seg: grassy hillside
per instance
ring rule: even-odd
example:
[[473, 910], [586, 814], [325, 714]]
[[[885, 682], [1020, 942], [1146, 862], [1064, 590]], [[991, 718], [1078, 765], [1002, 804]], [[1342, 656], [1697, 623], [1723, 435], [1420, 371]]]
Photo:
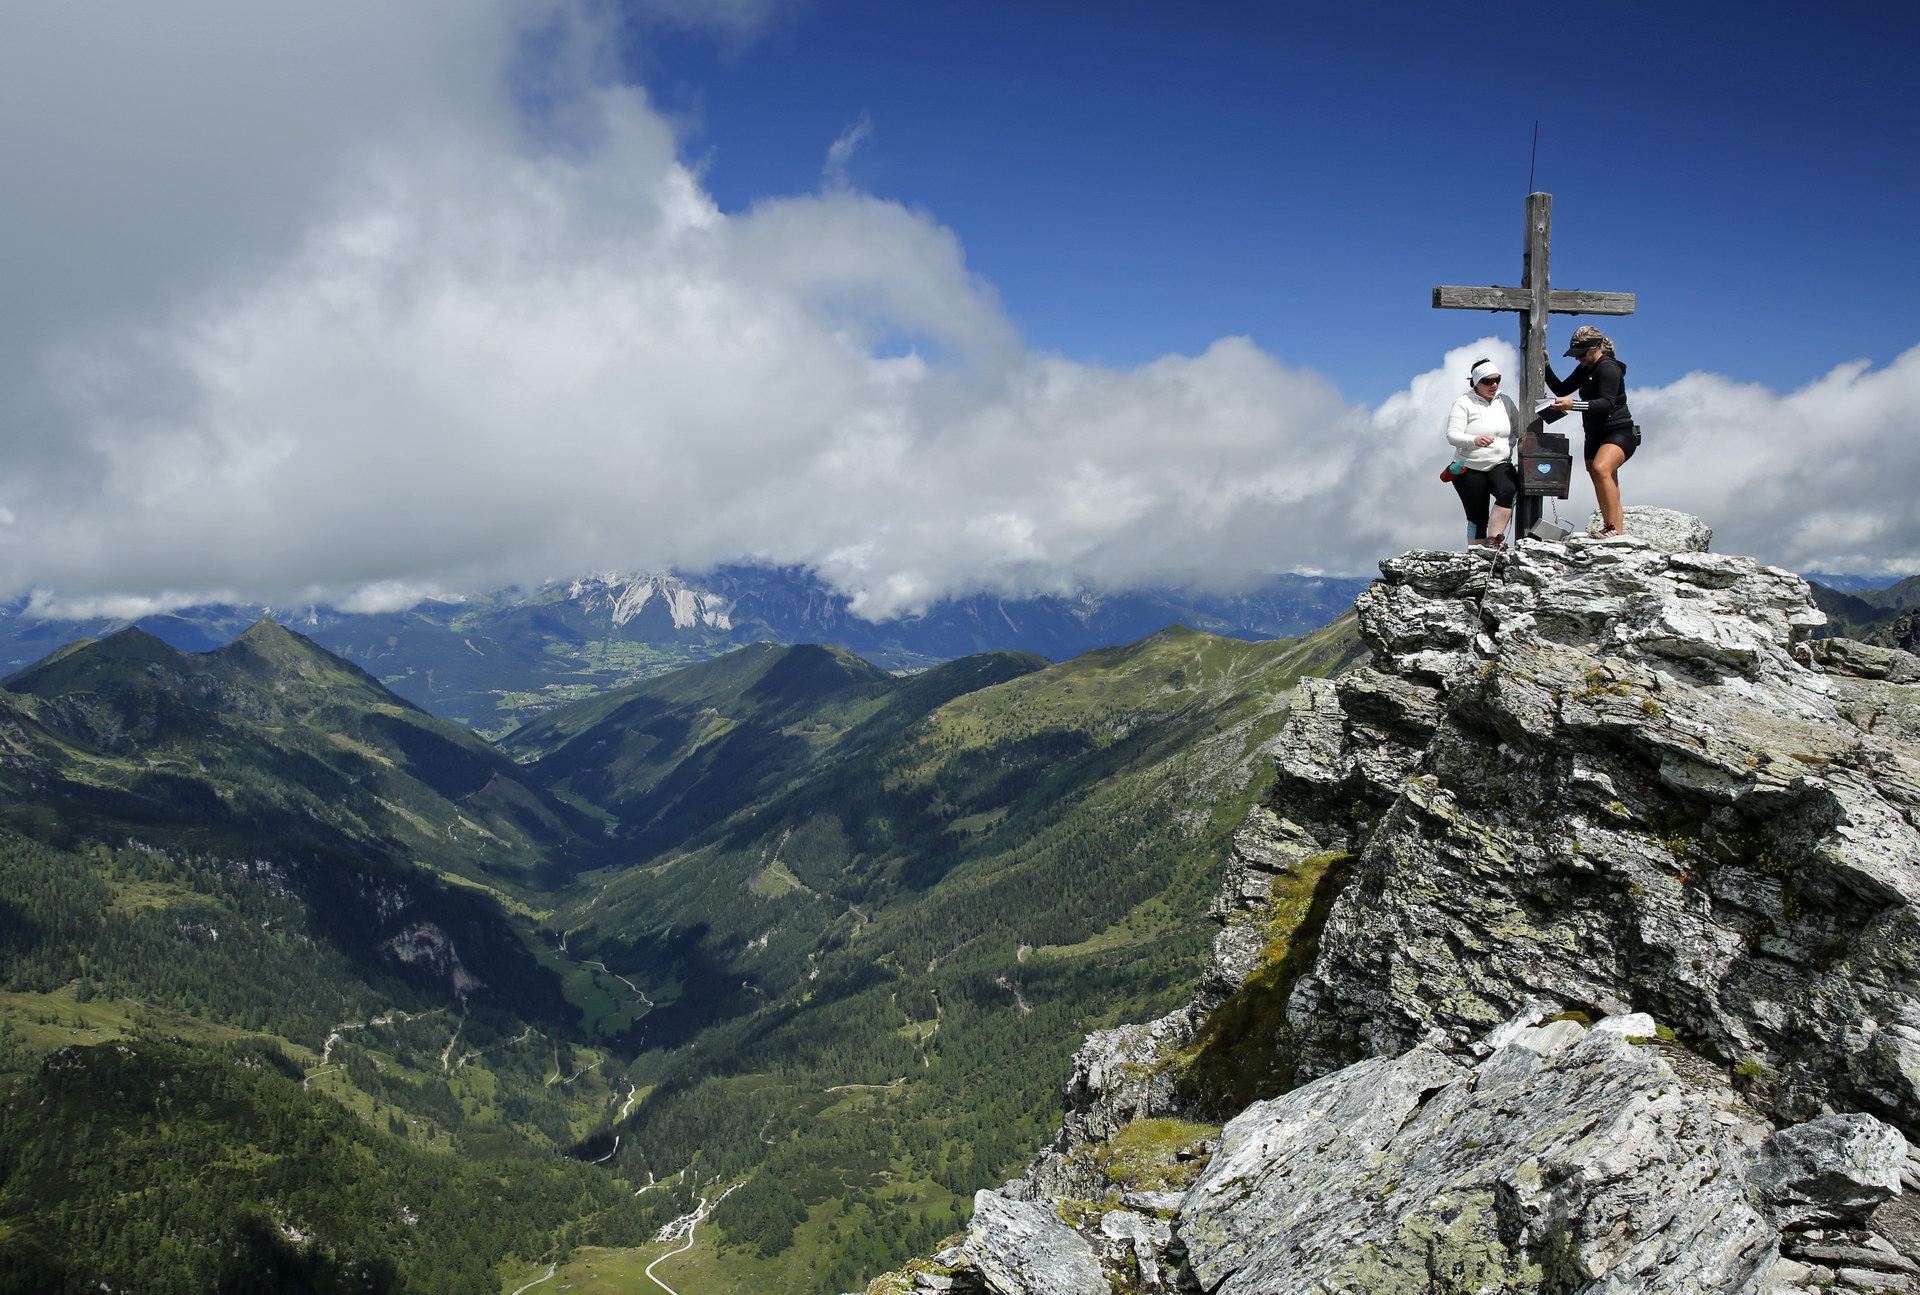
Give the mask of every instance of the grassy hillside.
[[0, 1291], [28, 1292], [130, 1289], [161, 1295], [254, 1291], [479, 1293], [500, 1289], [496, 1266], [548, 1250], [554, 1237], [642, 1239], [620, 1223], [633, 1212], [630, 1192], [610, 1177], [576, 1161], [479, 1154], [442, 1155], [391, 1134], [302, 1082], [302, 1067], [271, 1042], [250, 1040], [196, 1048], [149, 1035], [127, 1042], [63, 1048], [0, 1101]]
[[523, 892], [552, 884], [585, 820], [524, 780], [514, 764], [472, 734], [404, 702], [367, 674], [272, 621], [261, 621], [223, 648], [205, 653], [180, 652], [137, 629], [74, 644], [6, 680], [6, 716], [20, 742], [34, 750], [33, 795], [16, 797], [17, 813], [55, 817], [74, 838], [136, 828], [154, 844], [280, 849], [299, 843], [324, 851], [379, 858], [396, 854], [490, 886]]
[[[393, 1289], [492, 1292], [494, 1263], [547, 1253], [561, 1238], [638, 1241], [615, 1181], [564, 1154], [625, 1100], [603, 1050], [589, 1047], [560, 968], [515, 911], [570, 866], [576, 813], [521, 780], [516, 766], [475, 738], [400, 701], [369, 677], [279, 627], [263, 622], [215, 653], [180, 653], [138, 630], [72, 646], [11, 679], [0, 697], [0, 1237], [0, 1290]], [[400, 1203], [435, 1220], [395, 1229]], [[501, 1225], [494, 1202], [510, 1199], [515, 1217]]]
[[594, 792], [617, 820], [614, 850], [631, 852], [556, 914], [556, 940], [619, 971], [652, 1005], [621, 1042], [649, 1099], [604, 1132], [611, 1164], [636, 1181], [685, 1173], [743, 1183], [712, 1218], [732, 1252], [718, 1251], [704, 1289], [750, 1289], [777, 1273], [779, 1289], [840, 1291], [957, 1226], [970, 1192], [1013, 1171], [1051, 1131], [1065, 1059], [1086, 1029], [1158, 1012], [1186, 993], [1211, 929], [1202, 917], [1230, 837], [1256, 794], [1295, 679], [1340, 669], [1361, 651], [1349, 620], [1299, 642], [1246, 643], [1173, 627], [1138, 643], [1037, 670], [1024, 661], [1011, 677], [948, 697], [911, 724], [847, 721], [868, 706], [831, 691], [838, 719], [815, 727], [806, 713], [786, 713], [787, 731], [827, 732], [811, 755], [738, 787], [724, 817], [683, 818], [677, 839], [660, 834], [661, 767], [679, 768], [713, 742], [654, 746], [631, 793], [617, 779], [626, 755], [597, 717], [553, 716], [572, 733], [532, 768]]
[[685, 847], [702, 833], [847, 751], [859, 751], [918, 720], [949, 699], [1046, 666], [1044, 659], [1023, 653], [990, 653], [945, 664], [899, 679], [842, 650], [813, 644], [791, 647], [757, 644], [712, 661], [560, 710], [506, 737], [502, 748], [523, 759], [537, 754], [526, 775], [576, 803], [585, 802], [618, 821], [624, 859]]

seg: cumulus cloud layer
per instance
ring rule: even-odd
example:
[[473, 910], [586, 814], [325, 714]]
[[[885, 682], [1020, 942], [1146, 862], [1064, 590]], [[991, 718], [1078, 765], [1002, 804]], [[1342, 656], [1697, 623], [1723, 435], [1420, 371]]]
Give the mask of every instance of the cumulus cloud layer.
[[[232, 600], [324, 600], [365, 608], [600, 569], [699, 568], [737, 559], [811, 565], [877, 617], [948, 595], [1227, 580], [1275, 570], [1363, 571], [1385, 553], [1458, 539], [1457, 502], [1434, 478], [1447, 455], [1438, 428], [1472, 358], [1513, 350], [1490, 338], [1459, 348], [1372, 411], [1238, 337], [1124, 372], [1031, 353], [935, 218], [851, 189], [845, 167], [865, 122], [832, 146], [822, 190], [723, 214], [640, 89], [597, 75], [593, 24], [558, 1], [494, 0], [434, 14], [343, 0], [300, 17], [201, 0], [150, 20], [160, 59], [115, 63], [133, 108], [68, 129], [46, 112], [66, 91], [54, 65], [90, 48], [74, 6], [16, 18], [0, 147], [35, 195], [0, 246], [34, 311], [11, 315], [4, 405], [11, 468], [0, 488], [0, 589], [36, 590], [48, 610]], [[1628, 499], [1703, 512], [1732, 547], [1809, 569], [1915, 569], [1920, 521], [1893, 471], [1920, 389], [1920, 349], [1878, 373], [1853, 365], [1786, 397], [1701, 374], [1633, 397], [1650, 441], [1626, 475]], [[209, 51], [188, 38], [200, 28], [228, 33]]]

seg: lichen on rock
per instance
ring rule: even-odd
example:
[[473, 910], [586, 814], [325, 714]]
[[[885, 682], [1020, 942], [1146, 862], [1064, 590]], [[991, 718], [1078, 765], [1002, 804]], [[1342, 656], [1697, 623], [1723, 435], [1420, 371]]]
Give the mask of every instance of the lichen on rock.
[[1483, 1060], [1454, 1059], [1425, 1044], [1401, 1056], [1359, 1063], [1248, 1111], [1227, 1127], [1215, 1158], [1182, 1204], [1179, 1230], [1202, 1286], [1221, 1295], [1285, 1295], [1333, 1288], [1388, 1294], [1430, 1291], [1437, 1276], [1460, 1290], [1733, 1290], [1770, 1268], [1777, 1257], [1776, 1230], [1751, 1199], [1741, 1167], [1752, 1155], [1717, 1118], [1740, 1103], [1730, 1091], [1692, 1088], [1650, 1047], [1634, 1044], [1623, 1032], [1563, 1021], [1511, 1031]]
[[[1912, 1130], [1920, 1127], [1919, 1054], [1907, 1036], [1912, 970], [1920, 964], [1920, 835], [1913, 827], [1920, 753], [1898, 733], [1870, 733], [1846, 721], [1834, 680], [1796, 659], [1796, 649], [1820, 619], [1800, 578], [1743, 558], [1662, 550], [1633, 539], [1526, 545], [1509, 558], [1416, 554], [1390, 561], [1360, 607], [1375, 662], [1333, 685], [1349, 718], [1319, 777], [1284, 764], [1272, 803], [1392, 799], [1348, 844], [1358, 847], [1354, 880], [1328, 920], [1315, 970], [1294, 993], [1289, 1020], [1303, 1078], [1346, 1065], [1356, 1045], [1368, 1055], [1395, 1054], [1424, 1041], [1459, 1046], [1536, 998], [1603, 1013], [1645, 1009], [1729, 1067], [1752, 1060], [1754, 1084], [1778, 1119], [1805, 1119], [1827, 1108], [1871, 1110]], [[1346, 698], [1381, 694], [1375, 674], [1425, 689], [1440, 717], [1426, 743], [1383, 755], [1375, 716]], [[1410, 643], [1405, 624], [1456, 620], [1467, 603], [1478, 627], [1470, 645], [1440, 658]], [[1379, 769], [1403, 766], [1398, 786], [1381, 782]]]

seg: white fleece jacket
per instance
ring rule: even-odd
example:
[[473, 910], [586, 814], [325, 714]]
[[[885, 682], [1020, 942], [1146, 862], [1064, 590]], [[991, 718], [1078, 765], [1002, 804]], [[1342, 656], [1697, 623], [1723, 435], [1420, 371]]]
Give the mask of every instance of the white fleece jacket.
[[[1454, 402], [1448, 417], [1445, 435], [1455, 451], [1455, 461], [1463, 461], [1468, 468], [1484, 470], [1511, 459], [1516, 431], [1505, 404], [1498, 395], [1490, 401], [1469, 390]], [[1492, 443], [1484, 447], [1476, 445], [1476, 439], [1483, 435], [1494, 437]]]

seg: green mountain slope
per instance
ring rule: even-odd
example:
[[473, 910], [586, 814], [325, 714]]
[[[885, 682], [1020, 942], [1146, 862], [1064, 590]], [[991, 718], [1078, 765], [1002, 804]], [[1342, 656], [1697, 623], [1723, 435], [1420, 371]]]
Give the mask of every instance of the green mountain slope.
[[159, 1295], [202, 1295], [206, 1292], [488, 1292], [500, 1289], [494, 1268], [514, 1254], [542, 1253], [552, 1235], [620, 1234], [619, 1221], [633, 1210], [631, 1192], [604, 1173], [567, 1159], [536, 1163], [439, 1154], [390, 1135], [303, 1083], [300, 1067], [273, 1045], [248, 1040], [222, 1047], [189, 1047], [154, 1037], [126, 1043], [66, 1048], [0, 1101], [0, 1291], [37, 1292], [128, 1289]]
[[1044, 667], [1045, 659], [1022, 653], [990, 653], [945, 664], [902, 680], [840, 649], [815, 645], [787, 647], [759, 643], [712, 661], [562, 709], [504, 738], [503, 748], [523, 758], [545, 751], [527, 770], [529, 777], [576, 801], [587, 801], [622, 822], [623, 853], [632, 857], [685, 846], [696, 835], [847, 749], [860, 749], [917, 720], [950, 698]]
[[[569, 733], [532, 767], [616, 814], [615, 852], [625, 859], [555, 917], [569, 948], [618, 970], [653, 1003], [625, 1041], [640, 1052], [631, 1074], [653, 1093], [597, 1145], [622, 1137], [609, 1162], [634, 1180], [684, 1173], [745, 1182], [715, 1213], [744, 1288], [777, 1278], [782, 1290], [838, 1290], [952, 1226], [967, 1195], [1020, 1162], [1051, 1126], [1068, 1045], [1087, 1027], [1162, 1009], [1185, 991], [1211, 929], [1202, 918], [1232, 832], [1261, 786], [1264, 755], [1299, 675], [1336, 672], [1362, 651], [1348, 619], [1302, 641], [1247, 643], [1173, 627], [1139, 643], [1035, 670], [1030, 659], [970, 666], [1011, 676], [942, 698], [912, 723], [874, 722], [885, 704], [854, 689], [813, 694], [821, 713], [778, 707], [788, 741], [824, 734], [808, 759], [765, 758], [731, 789], [726, 815], [659, 815], [675, 773], [726, 737], [621, 745], [615, 710], [556, 714], [518, 743]], [[688, 710], [719, 691], [686, 679]]]
[[367, 674], [272, 621], [260, 621], [224, 648], [205, 653], [182, 653], [137, 629], [73, 645], [4, 681], [13, 709], [64, 747], [64, 754], [45, 752], [31, 812], [57, 811], [68, 831], [82, 834], [135, 825], [153, 842], [240, 848], [250, 844], [304, 842], [321, 849], [407, 858], [509, 891], [544, 885], [581, 824], [575, 813], [526, 783], [512, 763], [467, 731], [400, 700]]
[[[523, 781], [510, 761], [464, 731], [425, 715], [297, 635], [263, 622], [218, 652], [183, 654], [136, 630], [72, 647], [11, 679], [0, 695], [0, 1091], [15, 1094], [0, 1107], [0, 1271], [34, 1274], [5, 1289], [255, 1289], [496, 1291], [490, 1266], [511, 1253], [530, 1260], [571, 1239], [640, 1240], [616, 1181], [564, 1153], [625, 1101], [605, 1051], [587, 1045], [568, 987], [591, 975], [529, 939], [522, 903], [572, 866], [574, 812]], [[438, 1215], [425, 1236], [395, 1229], [394, 1210], [425, 1211]], [[155, 1098], [145, 1106], [117, 1104], [133, 1087]]]

